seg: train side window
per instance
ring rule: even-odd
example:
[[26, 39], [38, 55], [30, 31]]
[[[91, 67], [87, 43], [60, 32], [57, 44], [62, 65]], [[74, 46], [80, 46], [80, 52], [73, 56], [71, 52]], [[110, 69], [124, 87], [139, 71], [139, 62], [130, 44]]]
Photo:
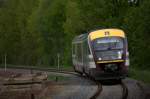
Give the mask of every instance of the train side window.
[[87, 49], [89, 51], [87, 51], [89, 55], [91, 54], [89, 45], [88, 44]]
[[81, 44], [77, 44], [77, 53], [78, 61], [81, 61], [82, 57], [81, 53], [82, 54]]
[[73, 44], [72, 47], [72, 52], [74, 56], [75, 54], [75, 44]]

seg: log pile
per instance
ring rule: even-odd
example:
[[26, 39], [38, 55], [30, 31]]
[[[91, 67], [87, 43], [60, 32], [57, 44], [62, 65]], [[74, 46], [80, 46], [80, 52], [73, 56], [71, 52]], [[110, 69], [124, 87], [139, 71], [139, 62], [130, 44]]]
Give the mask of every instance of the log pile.
[[47, 79], [47, 74], [45, 73], [41, 73], [27, 74], [8, 72], [0, 72], [0, 99], [21, 99], [19, 98], [24, 99], [41, 99], [40, 94], [44, 94], [42, 93], [45, 88], [44, 83]]

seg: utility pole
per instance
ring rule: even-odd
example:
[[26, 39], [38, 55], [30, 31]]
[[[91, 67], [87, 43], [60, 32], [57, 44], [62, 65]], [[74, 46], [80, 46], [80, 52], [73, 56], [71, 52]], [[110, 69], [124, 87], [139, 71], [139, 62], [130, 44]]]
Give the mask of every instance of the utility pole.
[[7, 54], [5, 54], [5, 72], [7, 68]]
[[58, 71], [60, 68], [60, 54], [58, 52], [57, 56], [58, 62]]

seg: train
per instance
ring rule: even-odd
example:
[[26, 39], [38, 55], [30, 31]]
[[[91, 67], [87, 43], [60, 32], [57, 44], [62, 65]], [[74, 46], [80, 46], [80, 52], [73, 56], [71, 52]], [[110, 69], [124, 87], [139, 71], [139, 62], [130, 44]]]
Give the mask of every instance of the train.
[[129, 59], [129, 55], [127, 38], [125, 32], [121, 29], [112, 28], [108, 28], [106, 29], [99, 29], [88, 32], [75, 37], [72, 41], [72, 61], [74, 69], [74, 70], [82, 75], [82, 74], [86, 74], [86, 75], [95, 79], [102, 80], [114, 79], [118, 79], [119, 80], [124, 78], [128, 75], [129, 65], [130, 64]]

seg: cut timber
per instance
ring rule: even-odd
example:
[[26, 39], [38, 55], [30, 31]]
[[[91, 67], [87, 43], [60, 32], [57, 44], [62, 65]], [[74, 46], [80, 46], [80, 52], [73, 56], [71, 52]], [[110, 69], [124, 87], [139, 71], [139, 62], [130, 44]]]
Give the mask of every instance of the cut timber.
[[47, 74], [45, 73], [36, 73], [34, 74], [26, 74], [16, 75], [12, 75], [12, 76], [8, 78], [0, 77], [1, 83], [1, 85], [6, 85], [4, 86], [9, 85], [26, 85], [30, 84], [28, 85], [33, 84], [39, 84], [46, 80], [47, 78]]

